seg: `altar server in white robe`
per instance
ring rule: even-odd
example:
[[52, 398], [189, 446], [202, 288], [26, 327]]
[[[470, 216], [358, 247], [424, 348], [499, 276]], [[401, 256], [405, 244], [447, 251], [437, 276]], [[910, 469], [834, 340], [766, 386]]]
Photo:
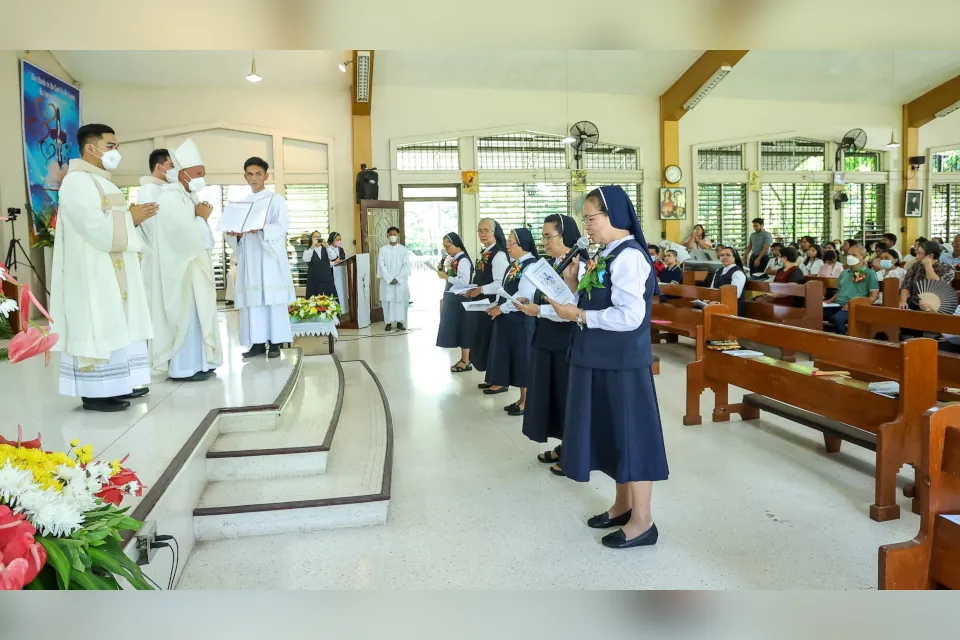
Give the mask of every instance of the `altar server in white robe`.
[[380, 281], [380, 299], [384, 313], [385, 331], [393, 331], [395, 323], [397, 330], [406, 330], [407, 314], [409, 303], [409, 290], [408, 281], [410, 274], [409, 250], [399, 242], [399, 228], [391, 227], [387, 230], [388, 244], [380, 248], [378, 256], [378, 264], [377, 275]]
[[125, 195], [112, 183], [110, 171], [119, 167], [120, 155], [114, 130], [103, 124], [87, 124], [77, 131], [77, 144], [82, 157], [70, 161], [69, 170], [59, 189], [59, 211], [52, 266], [50, 311], [55, 321], [50, 330], [60, 337], [52, 350], [62, 352], [58, 390], [63, 395], [81, 397], [84, 409], [111, 412], [127, 409], [130, 399], [148, 394], [150, 371], [147, 342], [153, 336], [149, 310], [138, 257], [142, 248], [136, 226], [156, 214], [157, 205], [127, 205]]
[[236, 253], [237, 269], [234, 307], [239, 310], [240, 343], [253, 346], [243, 354], [244, 358], [257, 357], [267, 352], [266, 343], [270, 344], [268, 358], [280, 357], [280, 344], [294, 341], [287, 306], [296, 299], [287, 253], [287, 233], [289, 218], [285, 199], [265, 188], [269, 166], [262, 158], [252, 157], [245, 162], [244, 175], [253, 192], [243, 202], [268, 200], [266, 222], [264, 229], [229, 236], [228, 241]]
[[[176, 181], [176, 173], [174, 169], [173, 161], [167, 149], [156, 149], [148, 156], [148, 167], [151, 173], [140, 178], [140, 187], [137, 198], [138, 204], [158, 202], [160, 191], [163, 186]], [[150, 285], [151, 262], [154, 251], [153, 240], [156, 217], [145, 221], [137, 227], [142, 246], [141, 267], [144, 278], [148, 302], [151, 298]]]
[[154, 222], [153, 254], [149, 276], [151, 295], [150, 303], [155, 335], [150, 347], [153, 367], [166, 368], [170, 377], [176, 380], [193, 382], [209, 379], [223, 360], [218, 324], [216, 289], [212, 259], [213, 236], [206, 220], [213, 210], [210, 204], [199, 200], [198, 194], [205, 186], [205, 171], [204, 162], [194, 142], [189, 139], [172, 152], [177, 182], [161, 187], [158, 198], [159, 210]]

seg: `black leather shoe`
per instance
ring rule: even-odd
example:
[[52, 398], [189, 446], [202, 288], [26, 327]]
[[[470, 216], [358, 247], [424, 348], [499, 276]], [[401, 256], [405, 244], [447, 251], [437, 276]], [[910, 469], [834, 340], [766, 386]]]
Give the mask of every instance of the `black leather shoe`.
[[487, 388], [483, 390], [483, 394], [488, 395], [495, 395], [505, 393], [510, 389], [507, 387], [502, 387], [498, 389]]
[[508, 416], [514, 417], [523, 416], [524, 414], [524, 409], [519, 408], [519, 406], [518, 406], [513, 409], [509, 411], [508, 412]]
[[139, 398], [144, 396], [149, 393], [149, 388], [147, 387], [134, 388], [131, 393], [116, 397], [118, 399], [123, 400], [127, 400]]
[[405, 325], [402, 323], [397, 323], [397, 330], [400, 331], [405, 331], [406, 329]]
[[385, 327], [385, 331], [388, 332], [392, 332], [394, 329], [392, 324], [387, 324]]
[[629, 521], [633, 510], [629, 510], [619, 516], [611, 518], [608, 511], [592, 517], [587, 521], [588, 526], [595, 529], [600, 529], [625, 526]]
[[477, 385], [478, 389], [484, 390], [488, 389], [492, 386], [486, 383], [480, 383]]
[[251, 358], [266, 354], [266, 348], [265, 344], [254, 344], [249, 351], [243, 353], [242, 356], [244, 358]]
[[505, 412], [510, 412], [516, 410], [518, 407], [518, 402], [515, 402], [503, 408]]
[[279, 346], [275, 346], [271, 345], [268, 354], [268, 358], [276, 358], [280, 357], [280, 350]]
[[106, 412], [118, 412], [129, 408], [130, 402], [116, 398], [87, 398], [82, 398], [83, 405], [83, 409], [91, 411]]
[[624, 531], [620, 529], [607, 535], [602, 538], [601, 542], [605, 547], [619, 549], [623, 549], [642, 546], [653, 546], [658, 540], [658, 531], [654, 523], [648, 530], [631, 540], [627, 540]]

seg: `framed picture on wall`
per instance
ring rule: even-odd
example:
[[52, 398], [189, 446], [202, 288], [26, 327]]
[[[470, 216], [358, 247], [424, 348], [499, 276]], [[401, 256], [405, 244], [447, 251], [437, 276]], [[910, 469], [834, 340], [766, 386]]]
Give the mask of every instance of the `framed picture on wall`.
[[660, 220], [686, 220], [686, 214], [685, 187], [660, 188]]
[[923, 203], [923, 198], [924, 194], [923, 190], [905, 190], [905, 199], [904, 216], [910, 218], [918, 218], [922, 217]]

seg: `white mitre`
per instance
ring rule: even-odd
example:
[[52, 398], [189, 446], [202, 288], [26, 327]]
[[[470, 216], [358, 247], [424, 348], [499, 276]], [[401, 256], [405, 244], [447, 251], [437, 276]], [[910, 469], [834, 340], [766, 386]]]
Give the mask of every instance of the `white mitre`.
[[187, 169], [198, 166], [203, 166], [204, 162], [196, 145], [191, 139], [188, 139], [172, 152], [175, 165], [179, 168], [183, 169]]

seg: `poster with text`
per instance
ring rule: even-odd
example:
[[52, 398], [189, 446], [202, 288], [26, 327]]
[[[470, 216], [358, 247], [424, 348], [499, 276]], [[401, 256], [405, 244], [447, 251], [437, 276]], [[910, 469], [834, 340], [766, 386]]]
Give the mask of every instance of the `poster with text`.
[[58, 191], [62, 180], [67, 172], [70, 159], [80, 157], [76, 142], [76, 137], [80, 122], [80, 90], [23, 59], [21, 68], [22, 116], [25, 168], [28, 193], [28, 205], [33, 212], [32, 234], [35, 238], [45, 233], [49, 228], [58, 206]]

